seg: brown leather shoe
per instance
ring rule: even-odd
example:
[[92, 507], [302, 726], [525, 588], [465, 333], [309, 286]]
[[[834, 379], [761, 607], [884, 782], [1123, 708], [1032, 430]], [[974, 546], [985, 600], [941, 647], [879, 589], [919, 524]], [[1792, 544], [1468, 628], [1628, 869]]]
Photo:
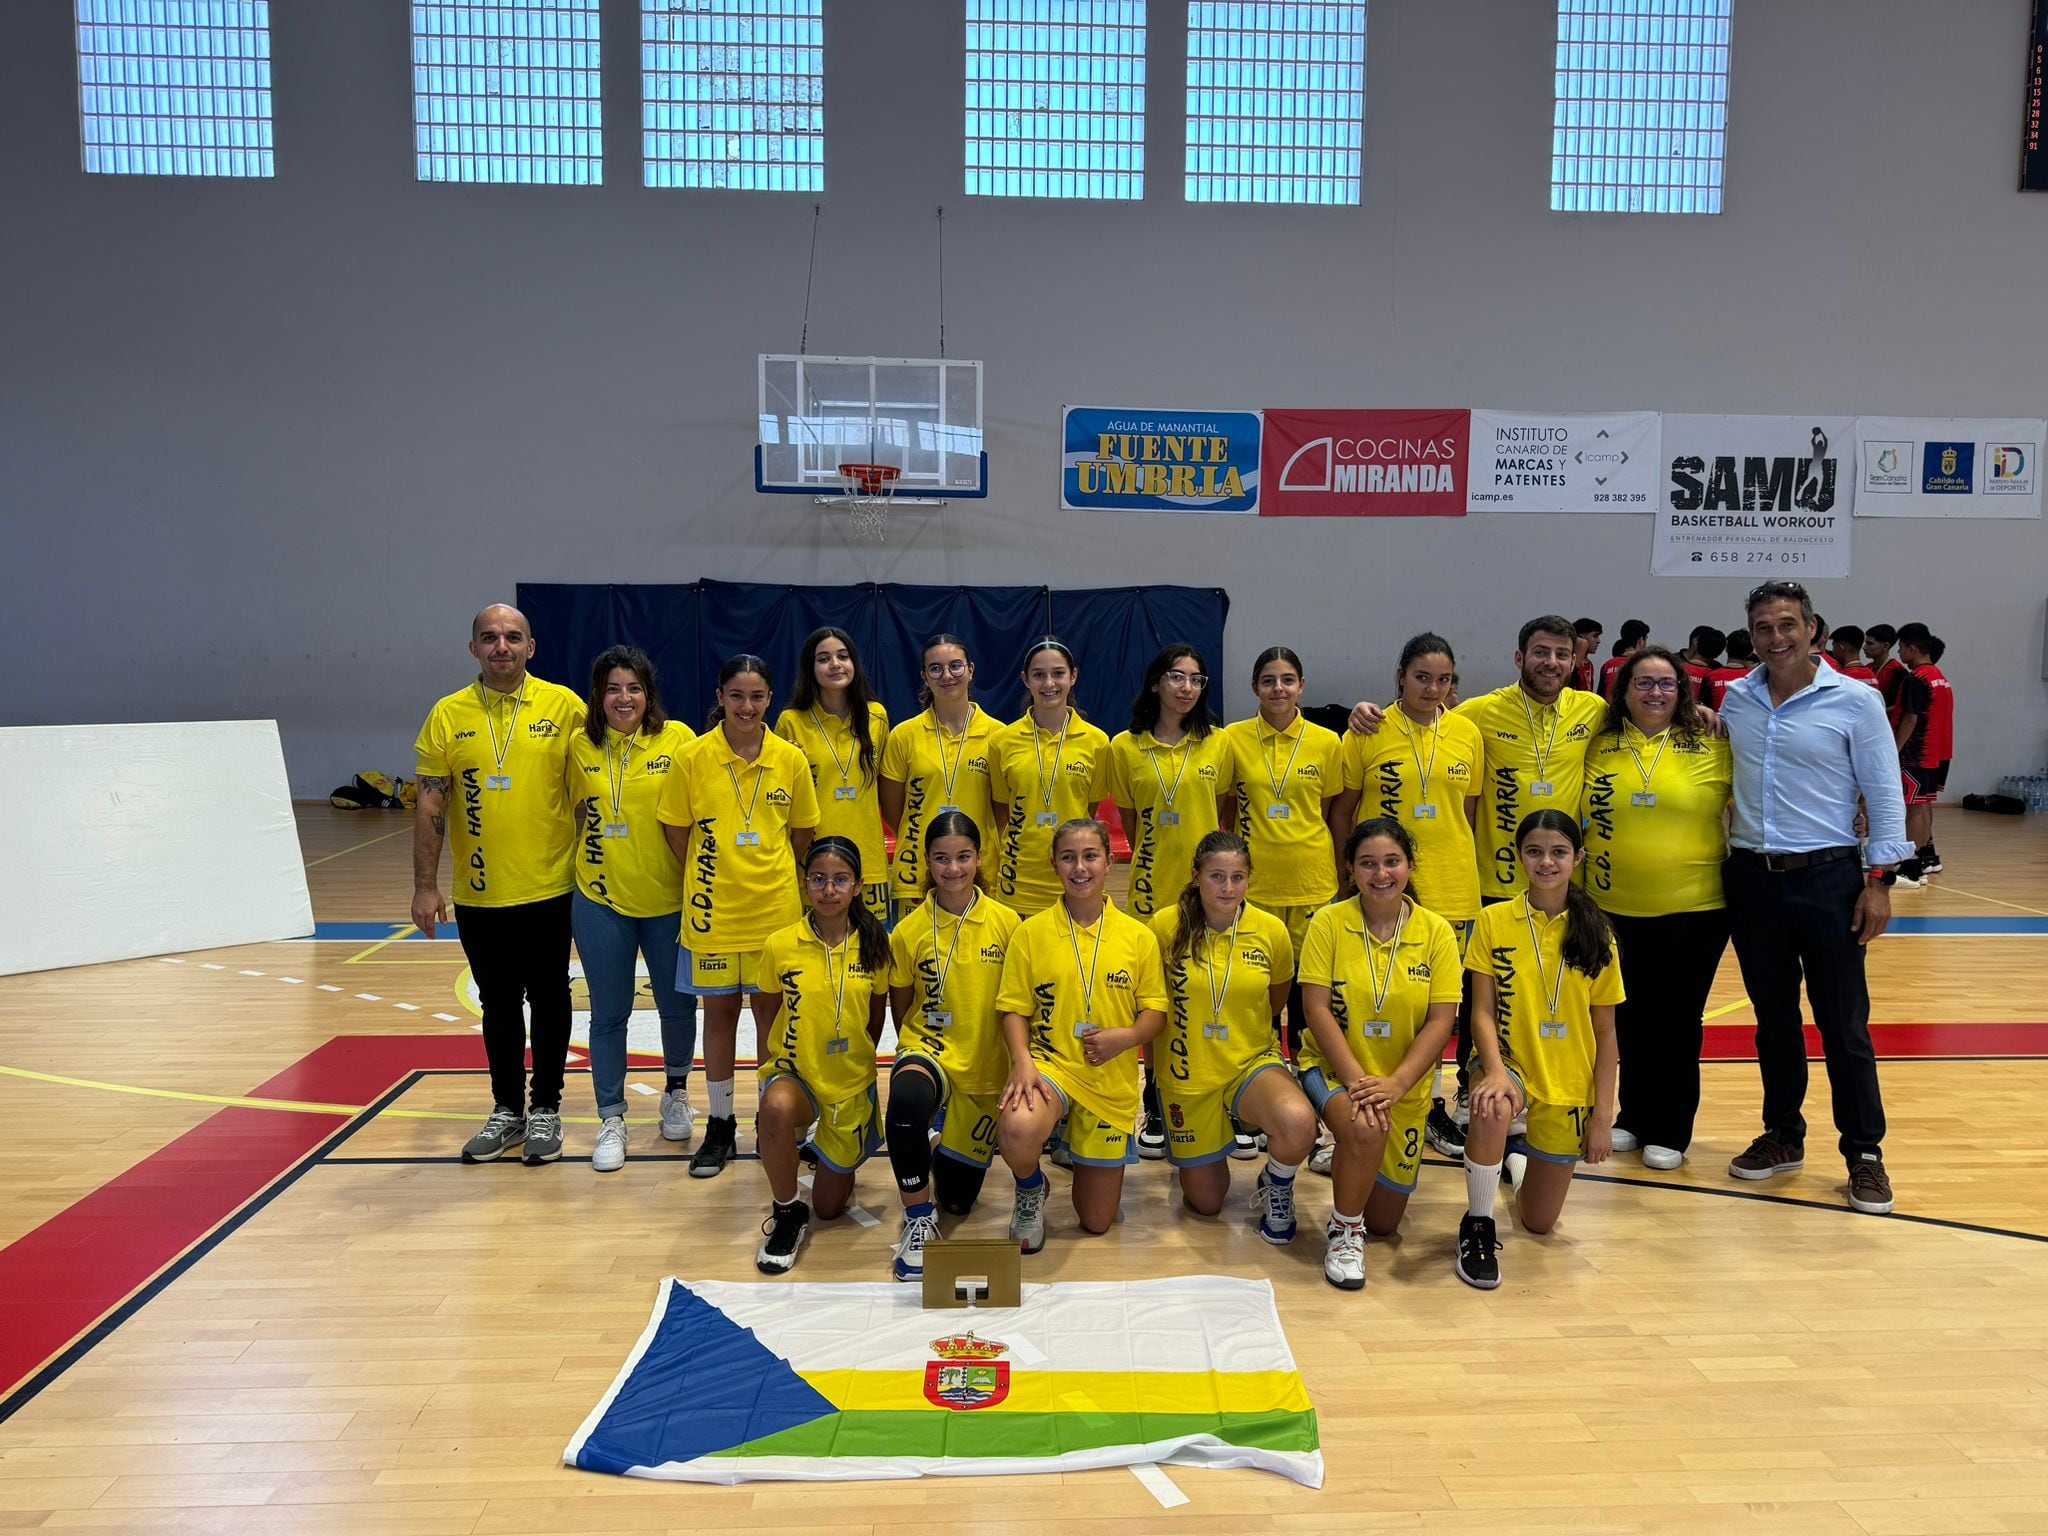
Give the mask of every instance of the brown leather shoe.
[[1764, 1180], [1778, 1174], [1796, 1172], [1804, 1167], [1803, 1145], [1784, 1142], [1767, 1133], [1757, 1137], [1744, 1152], [1731, 1161], [1728, 1171], [1732, 1177], [1752, 1181]]
[[1890, 1214], [1894, 1209], [1893, 1190], [1880, 1154], [1868, 1152], [1849, 1162], [1848, 1203], [1853, 1210], [1866, 1214]]

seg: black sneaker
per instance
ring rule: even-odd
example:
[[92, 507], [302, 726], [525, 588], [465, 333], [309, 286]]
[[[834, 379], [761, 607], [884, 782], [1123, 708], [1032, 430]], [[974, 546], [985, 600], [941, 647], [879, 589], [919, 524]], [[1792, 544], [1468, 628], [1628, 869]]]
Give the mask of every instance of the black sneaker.
[[736, 1158], [736, 1117], [713, 1117], [707, 1119], [703, 1140], [690, 1160], [689, 1173], [692, 1178], [709, 1178], [717, 1176], [729, 1162]]
[[785, 1205], [777, 1204], [763, 1227], [766, 1239], [757, 1254], [757, 1269], [765, 1274], [782, 1274], [792, 1269], [809, 1230], [811, 1212], [808, 1204], [800, 1199]]
[[1433, 1098], [1425, 1123], [1425, 1136], [1430, 1145], [1445, 1157], [1463, 1158], [1466, 1132], [1450, 1115], [1442, 1098]]
[[1926, 881], [1923, 865], [1917, 856], [1903, 861], [1897, 866], [1895, 874], [1895, 887], [1906, 889], [1916, 889], [1922, 887]]
[[1893, 1190], [1880, 1153], [1864, 1153], [1848, 1164], [1848, 1202], [1852, 1209], [1864, 1214], [1890, 1214], [1894, 1207]]
[[1746, 1150], [1730, 1161], [1729, 1172], [1732, 1177], [1750, 1181], [1761, 1181], [1779, 1174], [1796, 1172], [1803, 1169], [1803, 1144], [1788, 1143], [1766, 1133], [1755, 1138]]
[[1455, 1268], [1459, 1279], [1478, 1289], [1494, 1289], [1500, 1285], [1500, 1271], [1497, 1254], [1498, 1240], [1495, 1219], [1488, 1217], [1477, 1217], [1468, 1212], [1461, 1219]]
[[1163, 1117], [1156, 1112], [1148, 1112], [1145, 1116], [1137, 1137], [1137, 1148], [1141, 1158], [1147, 1160], [1158, 1160], [1165, 1157], [1167, 1144], [1166, 1128]]
[[1943, 863], [1933, 844], [1931, 843], [1918, 850], [1917, 855], [1922, 868], [1923, 875], [1937, 875], [1943, 872]]

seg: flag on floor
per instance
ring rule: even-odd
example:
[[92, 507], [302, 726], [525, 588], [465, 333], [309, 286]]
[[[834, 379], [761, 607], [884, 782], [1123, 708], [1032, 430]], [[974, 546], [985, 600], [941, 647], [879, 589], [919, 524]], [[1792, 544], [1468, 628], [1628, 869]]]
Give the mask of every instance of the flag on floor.
[[915, 1289], [892, 1284], [747, 1284], [663, 1280], [652, 1318], [621, 1373], [566, 1449], [564, 1461], [582, 1469], [653, 1478], [723, 1483], [761, 1479], [840, 1480], [1063, 1471], [1150, 1463], [1266, 1469], [1316, 1488], [1324, 1479], [1316, 1418], [1279, 1321], [1271, 1285], [1263, 1280], [1194, 1276], [1134, 1282], [1026, 1285], [1018, 1308], [925, 1311]]

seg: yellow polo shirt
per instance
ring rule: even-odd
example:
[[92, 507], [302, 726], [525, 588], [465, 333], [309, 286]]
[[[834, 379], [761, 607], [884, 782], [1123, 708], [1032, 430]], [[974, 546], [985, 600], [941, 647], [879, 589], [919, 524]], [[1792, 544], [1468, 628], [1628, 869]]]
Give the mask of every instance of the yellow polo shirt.
[[1141, 1010], [1166, 1010], [1167, 1000], [1157, 943], [1150, 929], [1108, 902], [1097, 924], [1076, 929], [1061, 902], [1052, 907], [1021, 922], [1012, 937], [997, 1000], [998, 1012], [1022, 1014], [1028, 1021], [1031, 1058], [1053, 1069], [1061, 1086], [1090, 1111], [1117, 1128], [1134, 1128], [1140, 1101], [1141, 1050], [1127, 1051], [1103, 1067], [1090, 1066], [1083, 1055], [1077, 1027], [1086, 1021], [1099, 1029], [1130, 1028]]
[[[1330, 989], [1330, 1010], [1362, 1072], [1377, 1077], [1393, 1076], [1425, 1026], [1431, 1006], [1460, 1002], [1462, 979], [1456, 936], [1446, 918], [1403, 897], [1405, 915], [1397, 939], [1382, 943], [1369, 934], [1360, 904], [1354, 899], [1325, 906], [1312, 916], [1304, 943], [1298, 981]], [[1300, 1056], [1302, 1067], [1334, 1072], [1312, 1030], [1304, 1029]], [[1436, 1075], [1426, 1070], [1402, 1100], [1405, 1105], [1427, 1107]], [[1385, 1024], [1384, 1034], [1371, 1026]]]
[[873, 773], [865, 770], [850, 722], [819, 709], [802, 712], [787, 709], [776, 722], [775, 733], [799, 747], [811, 766], [819, 813], [816, 836], [842, 836], [854, 842], [860, 852], [863, 882], [876, 885], [887, 881], [887, 854], [877, 788], [889, 730], [888, 714], [879, 702], [869, 705], [869, 731], [876, 765]]
[[799, 749], [771, 733], [765, 733], [758, 758], [749, 764], [732, 749], [722, 727], [715, 727], [684, 750], [679, 771], [671, 770], [658, 801], [657, 816], [663, 824], [691, 827], [680, 940], [684, 948], [711, 954], [754, 952], [772, 934], [798, 920], [801, 911], [790, 832], [816, 827], [818, 811], [809, 765]]
[[840, 1103], [864, 1092], [876, 1081], [876, 1047], [869, 1031], [872, 1001], [886, 992], [886, 974], [871, 973], [862, 962], [860, 938], [851, 928], [840, 946], [827, 946], [804, 918], [771, 934], [759, 950], [761, 987], [779, 994], [782, 1004], [763, 1044], [759, 1075], [763, 1084], [779, 1073], [795, 1073], [823, 1105]]
[[1270, 1002], [1273, 985], [1293, 978], [1295, 957], [1286, 925], [1275, 916], [1247, 903], [1232, 933], [1215, 933], [1204, 922], [1185, 960], [1173, 964], [1171, 953], [1179, 919], [1177, 910], [1162, 910], [1149, 924], [1157, 942], [1169, 1000], [1167, 1027], [1153, 1044], [1155, 1069], [1163, 1091], [1175, 1099], [1223, 1091], [1258, 1057], [1276, 1051]]
[[501, 694], [477, 682], [435, 702], [415, 742], [416, 774], [450, 779], [446, 811], [453, 901], [459, 905], [504, 908], [565, 895], [574, 883], [571, 862], [576, 830], [564, 781], [570, 742], [585, 722], [585, 705], [570, 689], [527, 675], [515, 693]]
[[[1519, 1073], [1531, 1097], [1548, 1104], [1567, 1107], [1593, 1104], [1593, 1070], [1597, 1046], [1591, 1024], [1591, 1008], [1625, 1001], [1617, 948], [1611, 950], [1608, 963], [1596, 978], [1564, 966], [1561, 951], [1568, 913], [1552, 918], [1531, 908], [1526, 895], [1487, 907], [1480, 915], [1466, 953], [1465, 969], [1492, 976], [1496, 987], [1496, 1024], [1504, 1063]], [[1562, 1035], [1543, 1030], [1545, 1024], [1564, 1026]]]
[[1298, 714], [1285, 730], [1276, 732], [1258, 715], [1226, 727], [1232, 753], [1231, 785], [1237, 796], [1237, 829], [1251, 848], [1250, 899], [1267, 910], [1321, 904], [1336, 895], [1335, 851], [1324, 813], [1324, 799], [1336, 796], [1343, 788], [1343, 747], [1337, 735]]
[[1061, 730], [1041, 730], [1029, 713], [994, 733], [988, 756], [988, 783], [995, 814], [1008, 817], [995, 868], [994, 891], [1026, 917], [1058, 901], [1062, 886], [1052, 867], [1053, 837], [1058, 825], [1076, 817], [1093, 817], [1108, 785], [1109, 742], [1106, 734], [1071, 708]]
[[684, 900], [685, 868], [670, 849], [656, 813], [661, 792], [695, 734], [682, 722], [671, 720], [652, 736], [642, 732], [623, 740], [608, 728], [604, 745], [593, 744], [583, 728], [571, 734], [568, 769], [570, 803], [582, 807], [580, 838], [573, 858], [577, 887], [586, 898], [631, 918], [645, 918], [679, 912]]
[[929, 894], [900, 918], [892, 935], [891, 987], [910, 989], [910, 1008], [897, 1021], [897, 1055], [922, 1054], [940, 1065], [952, 1089], [976, 1096], [996, 1095], [1005, 1084], [1011, 1066], [996, 1004], [1010, 942], [1021, 920], [1013, 910], [983, 892], [959, 920], [938, 908]]
[[1625, 917], [1650, 917], [1723, 908], [1722, 862], [1727, 850], [1726, 815], [1732, 793], [1732, 753], [1728, 741], [1709, 737], [1688, 740], [1669, 728], [1654, 739], [1644, 737], [1632, 721], [1624, 721], [1621, 735], [1599, 734], [1587, 756], [1582, 812], [1586, 840], [1585, 885], [1603, 909]]
[[898, 901], [919, 896], [930, 886], [923, 855], [924, 829], [935, 814], [949, 806], [965, 812], [982, 834], [985, 856], [996, 852], [989, 782], [990, 742], [1000, 726], [976, 704], [965, 729], [957, 738], [941, 726], [929, 708], [890, 732], [882, 761], [881, 777], [904, 785], [904, 808], [890, 871], [890, 892]]
[[1566, 688], [1553, 705], [1539, 706], [1515, 683], [1463, 703], [1453, 714], [1471, 722], [1479, 731], [1485, 750], [1485, 788], [1479, 816], [1478, 871], [1484, 897], [1512, 897], [1527, 888], [1514, 843], [1514, 832], [1524, 818], [1538, 809], [1552, 808], [1576, 819], [1580, 808], [1585, 758], [1593, 734], [1606, 715], [1606, 701], [1596, 694]]
[[1408, 831], [1416, 846], [1415, 890], [1428, 909], [1453, 922], [1470, 921], [1481, 907], [1477, 847], [1473, 825], [1467, 818], [1467, 801], [1481, 792], [1485, 751], [1476, 725], [1456, 714], [1443, 714], [1431, 727], [1416, 726], [1397, 704], [1389, 707], [1380, 731], [1370, 736], [1351, 733], [1345, 739], [1345, 788], [1361, 793], [1356, 818], [1392, 817]]
[[1228, 792], [1232, 762], [1230, 740], [1220, 727], [1199, 738], [1188, 736], [1168, 747], [1150, 733], [1120, 732], [1110, 743], [1107, 795], [1117, 806], [1134, 811], [1133, 823], [1124, 828], [1130, 844], [1128, 903], [1132, 915], [1148, 919], [1156, 912], [1171, 912], [1191, 877], [1193, 854], [1201, 839], [1219, 827], [1219, 796]]

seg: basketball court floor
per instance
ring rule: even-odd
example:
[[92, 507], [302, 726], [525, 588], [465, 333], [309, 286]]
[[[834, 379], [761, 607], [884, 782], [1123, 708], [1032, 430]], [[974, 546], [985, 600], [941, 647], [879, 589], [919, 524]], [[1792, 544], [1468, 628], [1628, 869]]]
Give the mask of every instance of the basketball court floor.
[[[0, 1530], [487, 1532], [1090, 1530], [1225, 1522], [1229, 1530], [1784, 1531], [1809, 1536], [2048, 1530], [2048, 824], [1942, 811], [1938, 836], [1950, 873], [1894, 901], [1899, 920], [1870, 963], [1899, 1213], [1879, 1219], [1849, 1213], [1816, 1061], [1806, 1172], [1762, 1186], [1731, 1182], [1724, 1165], [1754, 1131], [1759, 1088], [1732, 954], [1713, 996], [1702, 1126], [1685, 1169], [1657, 1175], [1626, 1154], [1581, 1179], [1553, 1236], [1504, 1231], [1502, 1289], [1471, 1292], [1450, 1271], [1463, 1177], [1432, 1157], [1400, 1238], [1369, 1247], [1369, 1288], [1343, 1295], [1320, 1277], [1325, 1184], [1304, 1174], [1304, 1233], [1290, 1251], [1258, 1242], [1241, 1214], [1206, 1221], [1180, 1211], [1163, 1164], [1133, 1169], [1119, 1226], [1100, 1239], [1079, 1236], [1056, 1171], [1051, 1244], [1024, 1266], [1027, 1281], [1206, 1272], [1268, 1276], [1320, 1420], [1330, 1481], [1320, 1494], [1258, 1472], [1173, 1471], [1185, 1504], [1171, 1507], [1127, 1470], [1008, 1479], [720, 1488], [619, 1479], [564, 1469], [559, 1455], [643, 1328], [660, 1277], [751, 1280], [766, 1188], [752, 1161], [698, 1182], [654, 1130], [659, 1063], [637, 1062], [633, 1154], [622, 1173], [593, 1175], [587, 1078], [571, 1076], [569, 1155], [556, 1167], [461, 1166], [456, 1150], [490, 1104], [460, 948], [408, 931], [409, 818], [299, 809], [320, 938], [0, 979]], [[884, 1279], [898, 1216], [880, 1163], [862, 1172], [855, 1216], [820, 1228], [797, 1279]], [[1002, 1233], [1010, 1185], [999, 1169], [964, 1232]]]

